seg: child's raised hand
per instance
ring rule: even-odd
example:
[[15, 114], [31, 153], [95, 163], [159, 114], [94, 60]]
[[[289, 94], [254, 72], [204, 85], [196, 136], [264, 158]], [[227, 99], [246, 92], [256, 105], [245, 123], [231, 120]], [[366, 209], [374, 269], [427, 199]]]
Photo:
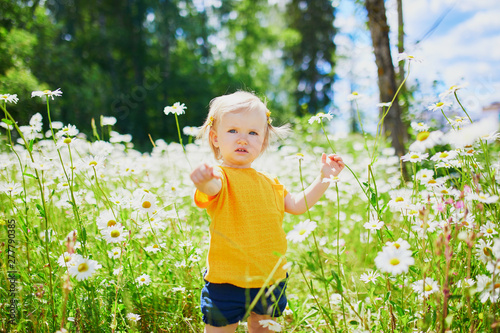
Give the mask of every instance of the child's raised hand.
[[322, 178], [326, 178], [335, 177], [344, 169], [345, 165], [341, 157], [335, 154], [325, 155], [327, 154], [323, 153], [321, 159], [321, 170]]
[[216, 172], [215, 172], [213, 167], [205, 163], [203, 163], [194, 169], [190, 175], [190, 177], [193, 182], [197, 187], [206, 183], [213, 179], [219, 179], [222, 177]]

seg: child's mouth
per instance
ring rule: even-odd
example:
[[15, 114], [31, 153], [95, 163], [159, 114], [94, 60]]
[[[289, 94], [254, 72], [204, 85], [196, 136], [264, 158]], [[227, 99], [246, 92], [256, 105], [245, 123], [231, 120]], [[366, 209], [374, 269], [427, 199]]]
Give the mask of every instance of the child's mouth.
[[247, 152], [247, 150], [245, 149], [239, 148], [235, 150], [237, 151], [236, 152], [248, 153]]

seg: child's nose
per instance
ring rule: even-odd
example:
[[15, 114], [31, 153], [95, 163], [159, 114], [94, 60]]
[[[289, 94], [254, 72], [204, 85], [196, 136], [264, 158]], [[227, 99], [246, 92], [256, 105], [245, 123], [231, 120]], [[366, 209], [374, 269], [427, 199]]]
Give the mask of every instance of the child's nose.
[[237, 143], [240, 144], [247, 144], [247, 142], [246, 138], [243, 137], [239, 137]]

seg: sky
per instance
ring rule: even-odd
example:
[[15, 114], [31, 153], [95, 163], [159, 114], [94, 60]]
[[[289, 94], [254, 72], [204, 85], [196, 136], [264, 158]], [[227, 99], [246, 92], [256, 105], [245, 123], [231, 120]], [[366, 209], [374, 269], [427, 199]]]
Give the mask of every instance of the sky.
[[[500, 3], [496, 0], [403, 0], [403, 13], [405, 25], [405, 52], [422, 61], [412, 63], [408, 80], [409, 86], [419, 84], [419, 92], [414, 96], [418, 99], [417, 107], [428, 117], [437, 116], [424, 112], [428, 105], [439, 102], [439, 94], [454, 85], [461, 85], [465, 87], [458, 91], [459, 98], [474, 120], [483, 117], [482, 108], [500, 100]], [[348, 0], [340, 0], [335, 25], [339, 29], [335, 40], [339, 53], [346, 56], [339, 59], [336, 68], [338, 79], [335, 88], [337, 106], [344, 112], [352, 106], [346, 97], [354, 90], [364, 97], [357, 101], [359, 109], [368, 110], [378, 103], [378, 93], [376, 71], [370, 36], [366, 28], [366, 12]], [[395, 0], [386, 0], [386, 9], [391, 32], [390, 39], [394, 48], [392, 53], [395, 64], [398, 52], [396, 48], [397, 36], [397, 8]], [[459, 112], [457, 103], [450, 111]]]

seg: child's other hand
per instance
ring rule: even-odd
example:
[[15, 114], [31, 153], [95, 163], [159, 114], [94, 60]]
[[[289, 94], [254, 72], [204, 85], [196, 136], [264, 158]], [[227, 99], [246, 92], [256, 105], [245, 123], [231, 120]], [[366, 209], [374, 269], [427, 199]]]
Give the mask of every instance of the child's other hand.
[[212, 180], [213, 179], [221, 179], [221, 177], [216, 171], [215, 172], [213, 167], [205, 163], [204, 163], [195, 168], [190, 175], [191, 180], [192, 180], [196, 187], [197, 186], [202, 185]]
[[344, 169], [345, 165], [341, 157], [335, 154], [325, 155], [327, 154], [323, 153], [321, 159], [321, 170], [322, 178], [330, 178], [331, 176], [335, 177]]

